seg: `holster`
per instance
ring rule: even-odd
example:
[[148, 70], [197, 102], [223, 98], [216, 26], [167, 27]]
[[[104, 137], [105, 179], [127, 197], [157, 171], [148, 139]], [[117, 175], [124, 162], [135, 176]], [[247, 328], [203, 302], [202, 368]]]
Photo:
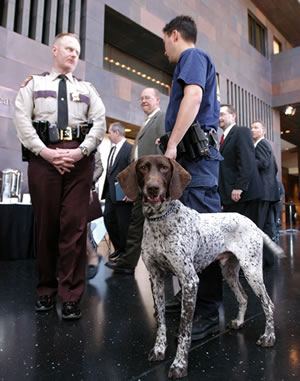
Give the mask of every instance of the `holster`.
[[[160, 137], [160, 142], [159, 147], [163, 153], [165, 153], [167, 148], [168, 142], [171, 135], [171, 132], [167, 132], [167, 133]], [[178, 145], [177, 146], [177, 157], [178, 159], [183, 156], [186, 152], [185, 147], [183, 141], [180, 141]]]
[[[40, 139], [46, 144], [48, 144], [48, 127], [50, 123], [48, 121], [44, 120], [39, 121], [35, 120], [33, 120], [32, 123], [33, 127], [34, 127]], [[22, 144], [21, 143], [22, 161], [29, 161], [30, 151]]]
[[26, 148], [25, 147], [22, 143], [21, 146], [21, 151], [22, 157], [22, 161], [26, 162], [30, 161], [29, 160], [30, 151]]
[[44, 144], [48, 144], [49, 143], [49, 139], [48, 130], [50, 124], [48, 121], [44, 120], [36, 121], [38, 120], [33, 120], [32, 123], [33, 127], [35, 128], [37, 133], [39, 137], [43, 142]]
[[77, 128], [77, 133], [80, 143], [84, 140], [86, 135], [88, 134], [90, 130], [93, 126], [93, 120], [89, 118], [87, 121], [77, 125], [75, 128]]
[[[209, 147], [213, 147], [218, 149], [218, 139], [216, 131], [212, 128], [209, 132], [205, 132], [196, 120], [190, 127], [180, 142], [177, 147], [177, 160], [184, 156], [191, 161], [195, 161], [202, 157], [210, 157], [210, 152]], [[169, 132], [161, 137], [160, 138], [160, 146], [159, 146], [164, 154], [166, 150], [171, 132]]]

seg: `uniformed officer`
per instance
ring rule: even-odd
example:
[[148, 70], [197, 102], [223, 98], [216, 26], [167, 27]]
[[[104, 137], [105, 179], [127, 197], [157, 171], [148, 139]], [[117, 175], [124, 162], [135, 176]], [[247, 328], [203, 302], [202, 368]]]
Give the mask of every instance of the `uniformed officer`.
[[[14, 122], [19, 140], [28, 151], [28, 181], [37, 227], [37, 253], [38, 275], [36, 311], [43, 312], [52, 309], [55, 305], [55, 296], [58, 295], [62, 303], [62, 318], [67, 319], [77, 319], [81, 317], [79, 302], [83, 293], [85, 284], [87, 216], [92, 175], [93, 152], [102, 140], [106, 130], [105, 109], [98, 93], [90, 83], [76, 79], [72, 73], [77, 65], [80, 52], [80, 41], [76, 35], [68, 33], [57, 35], [52, 48], [53, 60], [52, 72], [28, 77], [22, 85], [16, 98]], [[86, 124], [89, 119], [94, 123]]]
[[[177, 16], [163, 28], [165, 53], [171, 63], [176, 63], [174, 72], [169, 104], [167, 109], [165, 123], [166, 131], [171, 133], [165, 154], [168, 158], [176, 159], [180, 142], [186, 134], [188, 135], [192, 125], [196, 120], [201, 127], [201, 135], [212, 137], [213, 132], [217, 130], [219, 117], [219, 103], [217, 99], [217, 87], [215, 67], [209, 56], [203, 51], [196, 48], [197, 28], [194, 20], [188, 16]], [[192, 180], [186, 188], [181, 199], [185, 205], [202, 213], [221, 212], [221, 206], [220, 197], [217, 190], [218, 184], [219, 162], [222, 158], [215, 146], [209, 145], [209, 154], [201, 155], [194, 160], [185, 155], [177, 161], [191, 174]], [[219, 318], [218, 309], [222, 301], [222, 278], [219, 264], [215, 262], [199, 275], [200, 281], [193, 323], [192, 340], [198, 340], [219, 329]], [[166, 305], [166, 311], [180, 308], [180, 293]]]

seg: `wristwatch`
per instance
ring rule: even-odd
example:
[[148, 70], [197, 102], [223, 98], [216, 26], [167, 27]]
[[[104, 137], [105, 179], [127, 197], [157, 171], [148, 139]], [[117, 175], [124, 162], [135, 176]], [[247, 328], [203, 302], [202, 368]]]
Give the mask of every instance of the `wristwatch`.
[[80, 149], [83, 156], [87, 157], [89, 153], [87, 147], [83, 146], [79, 146], [79, 150]]

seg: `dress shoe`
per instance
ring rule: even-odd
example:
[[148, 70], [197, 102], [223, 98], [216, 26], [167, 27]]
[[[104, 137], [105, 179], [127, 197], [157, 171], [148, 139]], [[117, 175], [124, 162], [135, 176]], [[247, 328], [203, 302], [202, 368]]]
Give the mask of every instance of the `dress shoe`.
[[166, 301], [165, 308], [166, 313], [180, 312], [181, 310], [181, 304], [182, 292], [180, 289], [175, 295], [171, 297]]
[[79, 307], [78, 302], [65, 302], [64, 304], [63, 302], [62, 313], [62, 318], [66, 320], [71, 320], [80, 319], [82, 315]]
[[117, 250], [115, 251], [110, 254], [109, 254], [108, 258], [109, 256], [109, 260], [114, 259], [118, 257], [119, 257], [120, 253], [120, 252], [121, 251]]
[[88, 264], [87, 267], [87, 278], [88, 280], [92, 279], [97, 275], [99, 267], [100, 259], [100, 257], [98, 257], [98, 265], [92, 265]]
[[113, 270], [114, 270], [115, 273], [122, 274], [133, 275], [134, 273], [134, 268], [132, 268], [125, 264], [120, 261], [116, 260], [117, 261], [109, 261], [104, 265]]
[[97, 275], [98, 271], [98, 266], [92, 265], [87, 265], [87, 278], [88, 280], [92, 279]]
[[39, 312], [45, 312], [50, 310], [54, 308], [55, 304], [55, 298], [52, 296], [47, 295], [44, 295], [40, 296], [35, 305], [35, 310]]
[[200, 315], [200, 316], [194, 318], [193, 323], [191, 339], [194, 341], [199, 340], [204, 338], [209, 334], [219, 331], [219, 317], [218, 315], [206, 318], [205, 318]]

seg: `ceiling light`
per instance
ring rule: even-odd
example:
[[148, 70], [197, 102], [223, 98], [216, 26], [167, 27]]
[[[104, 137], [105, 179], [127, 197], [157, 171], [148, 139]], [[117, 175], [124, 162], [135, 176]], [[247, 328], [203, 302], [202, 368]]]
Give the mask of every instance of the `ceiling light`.
[[285, 112], [284, 110], [285, 115], [290, 116], [294, 116], [296, 112], [296, 108], [290, 105], [286, 107]]

